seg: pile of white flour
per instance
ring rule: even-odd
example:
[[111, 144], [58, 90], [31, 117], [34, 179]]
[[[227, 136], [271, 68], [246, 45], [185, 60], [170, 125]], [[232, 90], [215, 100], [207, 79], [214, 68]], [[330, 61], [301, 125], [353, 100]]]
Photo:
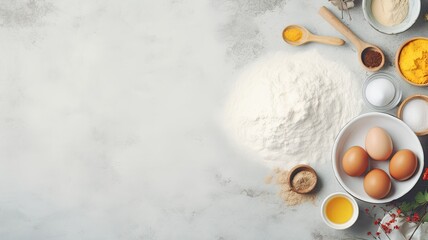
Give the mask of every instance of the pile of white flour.
[[360, 82], [342, 65], [323, 58], [318, 52], [311, 51], [293, 55], [281, 52], [263, 59], [252, 65], [243, 73], [236, 83], [227, 104], [225, 114], [225, 125], [227, 130], [238, 144], [251, 151], [258, 153], [263, 161], [272, 167], [289, 168], [298, 163], [307, 163], [311, 164], [322, 163], [330, 160], [332, 146], [336, 136], [340, 130], [348, 121], [361, 112], [362, 108]]

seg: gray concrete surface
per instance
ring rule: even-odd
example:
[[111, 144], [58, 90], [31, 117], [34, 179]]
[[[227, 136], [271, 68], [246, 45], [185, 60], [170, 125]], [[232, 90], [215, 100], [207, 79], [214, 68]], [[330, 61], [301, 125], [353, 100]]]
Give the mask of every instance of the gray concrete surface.
[[[370, 74], [359, 67], [353, 46], [334, 47], [311, 43], [298, 48], [286, 45], [281, 38], [282, 29], [288, 24], [301, 24], [316, 34], [341, 36], [316, 13], [322, 5], [330, 6], [327, 1], [296, 0], [218, 0], [104, 1], [2, 0], [0, 4], [0, 147], [0, 239], [212, 239], [219, 240], [242, 239], [313, 239], [322, 240], [367, 238], [366, 232], [374, 229], [369, 218], [362, 216], [354, 227], [343, 231], [330, 230], [321, 220], [319, 207], [322, 198], [334, 191], [343, 191], [335, 180], [329, 164], [318, 166], [321, 188], [316, 202], [293, 207], [286, 207], [276, 194], [277, 188], [262, 182], [270, 170], [240, 152], [228, 141], [218, 121], [229, 89], [244, 66], [267, 53], [278, 51], [297, 52], [309, 49], [317, 49], [328, 58], [345, 63], [362, 82]], [[398, 46], [407, 38], [419, 35], [428, 36], [428, 22], [424, 22], [421, 16], [412, 29], [402, 34], [389, 36], [374, 31], [364, 19], [360, 1], [356, 0], [356, 8], [352, 9], [352, 21], [345, 17], [344, 22], [363, 39], [381, 47], [388, 57], [389, 62], [384, 70], [395, 74], [391, 62]], [[428, 88], [413, 87], [400, 81], [405, 96], [414, 93], [428, 94]], [[428, 13], [428, 1], [423, 0], [423, 11]], [[425, 189], [428, 184], [421, 182], [416, 188]], [[427, 152], [428, 138], [421, 138]], [[360, 202], [361, 209], [368, 205]]]

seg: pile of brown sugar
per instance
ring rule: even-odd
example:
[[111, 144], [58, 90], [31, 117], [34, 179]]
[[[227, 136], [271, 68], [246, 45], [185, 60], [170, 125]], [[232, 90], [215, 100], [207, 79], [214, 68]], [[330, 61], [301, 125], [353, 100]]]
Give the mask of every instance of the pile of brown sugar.
[[305, 192], [309, 191], [315, 187], [316, 183], [316, 177], [313, 173], [308, 171], [303, 170], [294, 175], [294, 176], [292, 179], [291, 183], [294, 188], [297, 192]]
[[291, 186], [288, 183], [288, 170], [274, 169], [273, 174], [267, 177], [265, 183], [270, 184], [272, 183], [278, 185], [280, 188], [278, 195], [279, 193], [279, 195], [286, 205], [291, 206], [299, 205], [300, 204], [308, 201], [315, 202], [316, 197], [315, 193], [300, 194], [295, 192], [291, 190]]

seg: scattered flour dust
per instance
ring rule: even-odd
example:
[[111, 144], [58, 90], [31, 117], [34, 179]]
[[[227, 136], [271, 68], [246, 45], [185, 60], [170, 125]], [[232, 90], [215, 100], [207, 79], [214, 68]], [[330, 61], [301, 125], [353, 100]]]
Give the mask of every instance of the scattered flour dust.
[[251, 152], [257, 153], [262, 161], [272, 168], [289, 168], [299, 163], [315, 164], [329, 161], [334, 140], [339, 131], [348, 121], [361, 112], [362, 108], [362, 101], [360, 95], [360, 83], [347, 68], [338, 63], [325, 59], [316, 50], [293, 55], [281, 52], [271, 55], [258, 61], [247, 68], [236, 82], [226, 106], [225, 113], [225, 126], [227, 131], [238, 144]]
[[281, 170], [277, 168], [273, 170], [273, 175], [269, 175], [265, 180], [266, 185], [267, 184], [275, 184], [279, 186], [279, 190], [278, 194], [284, 202], [286, 204], [289, 206], [293, 206], [301, 204], [309, 201], [313, 203], [315, 203], [316, 198], [316, 194], [314, 193], [300, 194], [295, 192], [291, 190], [291, 186], [288, 183], [288, 171], [286, 170]]

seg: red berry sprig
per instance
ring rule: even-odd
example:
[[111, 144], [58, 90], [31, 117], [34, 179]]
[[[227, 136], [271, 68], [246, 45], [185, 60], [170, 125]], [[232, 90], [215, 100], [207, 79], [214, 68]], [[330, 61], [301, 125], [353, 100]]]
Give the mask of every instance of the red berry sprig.
[[421, 179], [425, 180], [428, 180], [428, 168], [425, 168], [424, 175], [423, 173], [423, 178]]

